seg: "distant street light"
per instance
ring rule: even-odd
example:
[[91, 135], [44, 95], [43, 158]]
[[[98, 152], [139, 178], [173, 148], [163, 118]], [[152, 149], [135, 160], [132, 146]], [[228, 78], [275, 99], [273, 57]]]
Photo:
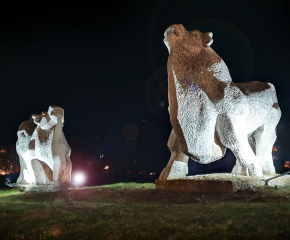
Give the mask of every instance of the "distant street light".
[[109, 168], [109, 166], [107, 165], [103, 168], [106, 170], [110, 169]]

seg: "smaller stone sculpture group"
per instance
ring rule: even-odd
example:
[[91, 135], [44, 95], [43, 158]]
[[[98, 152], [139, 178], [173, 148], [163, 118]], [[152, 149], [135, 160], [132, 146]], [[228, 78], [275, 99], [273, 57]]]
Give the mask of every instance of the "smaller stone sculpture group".
[[29, 120], [22, 123], [21, 124], [17, 133], [18, 137], [16, 148], [20, 161], [20, 175], [17, 181], [17, 184], [36, 184], [40, 185], [50, 184], [54, 185], [63, 184], [68, 184], [71, 180], [71, 172], [72, 166], [70, 158], [71, 150], [67, 142], [62, 130], [64, 119], [64, 111], [62, 108], [55, 106], [50, 106], [47, 112], [43, 112], [39, 115], [35, 115], [33, 114]]

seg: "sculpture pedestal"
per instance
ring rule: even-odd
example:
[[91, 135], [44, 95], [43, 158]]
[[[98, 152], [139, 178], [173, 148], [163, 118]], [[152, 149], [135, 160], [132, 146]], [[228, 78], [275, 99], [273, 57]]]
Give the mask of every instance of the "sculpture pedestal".
[[17, 188], [24, 192], [46, 192], [59, 191], [68, 189], [70, 186], [70, 184], [60, 184], [52, 185], [54, 184], [49, 185], [47, 184], [43, 185], [27, 184], [12, 184], [12, 188]]
[[[263, 179], [267, 179], [278, 175], [264, 176], [260, 177], [237, 175], [239, 174], [223, 173], [217, 173], [215, 174], [209, 174], [203, 175], [189, 176], [185, 178], [172, 180], [155, 180], [156, 189], [161, 189], [169, 191], [184, 192], [191, 192], [202, 193], [209, 192], [230, 193], [237, 192], [235, 191], [248, 189], [250, 190], [254, 190], [258, 187], [261, 187], [265, 185]], [[277, 186], [279, 188], [290, 187], [290, 175], [287, 175], [268, 181], [268, 186], [273, 187]]]

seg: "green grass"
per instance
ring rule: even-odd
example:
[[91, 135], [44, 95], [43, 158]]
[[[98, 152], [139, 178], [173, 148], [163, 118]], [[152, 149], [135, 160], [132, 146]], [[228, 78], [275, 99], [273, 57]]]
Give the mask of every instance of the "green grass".
[[276, 191], [267, 189], [256, 192], [244, 192], [226, 195], [212, 194], [175, 193], [156, 190], [153, 184], [121, 183], [89, 188], [73, 189], [61, 192], [39, 193], [19, 193], [14, 190], [0, 192], [0, 239], [139, 239], [226, 239], [290, 239], [290, 188]]
[[19, 189], [0, 189], [0, 197], [7, 196], [15, 195], [19, 194], [23, 194], [22, 193]]

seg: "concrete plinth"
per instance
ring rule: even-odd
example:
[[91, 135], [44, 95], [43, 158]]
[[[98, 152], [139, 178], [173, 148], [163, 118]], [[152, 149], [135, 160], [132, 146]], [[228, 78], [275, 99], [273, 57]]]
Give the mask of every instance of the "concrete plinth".
[[[172, 180], [156, 180], [155, 183], [157, 189], [161, 189], [170, 191], [185, 192], [195, 192], [199, 193], [204, 192], [211, 192], [230, 193], [235, 192], [239, 190], [247, 190], [245, 189], [253, 190], [257, 188], [266, 185], [263, 179], [267, 179], [278, 175], [264, 176], [260, 177], [237, 175], [239, 174], [223, 173], [218, 173], [216, 174], [209, 174], [203, 175], [189, 176], [185, 178]], [[286, 175], [279, 178], [268, 181], [268, 186], [273, 187], [277, 186], [279, 188], [290, 187], [290, 175]]]
[[59, 191], [68, 189], [70, 186], [69, 184], [65, 184], [53, 185], [54, 184], [48, 185], [44, 185], [26, 184], [12, 184], [12, 188], [17, 188], [22, 190], [20, 191], [27, 192], [46, 192]]

